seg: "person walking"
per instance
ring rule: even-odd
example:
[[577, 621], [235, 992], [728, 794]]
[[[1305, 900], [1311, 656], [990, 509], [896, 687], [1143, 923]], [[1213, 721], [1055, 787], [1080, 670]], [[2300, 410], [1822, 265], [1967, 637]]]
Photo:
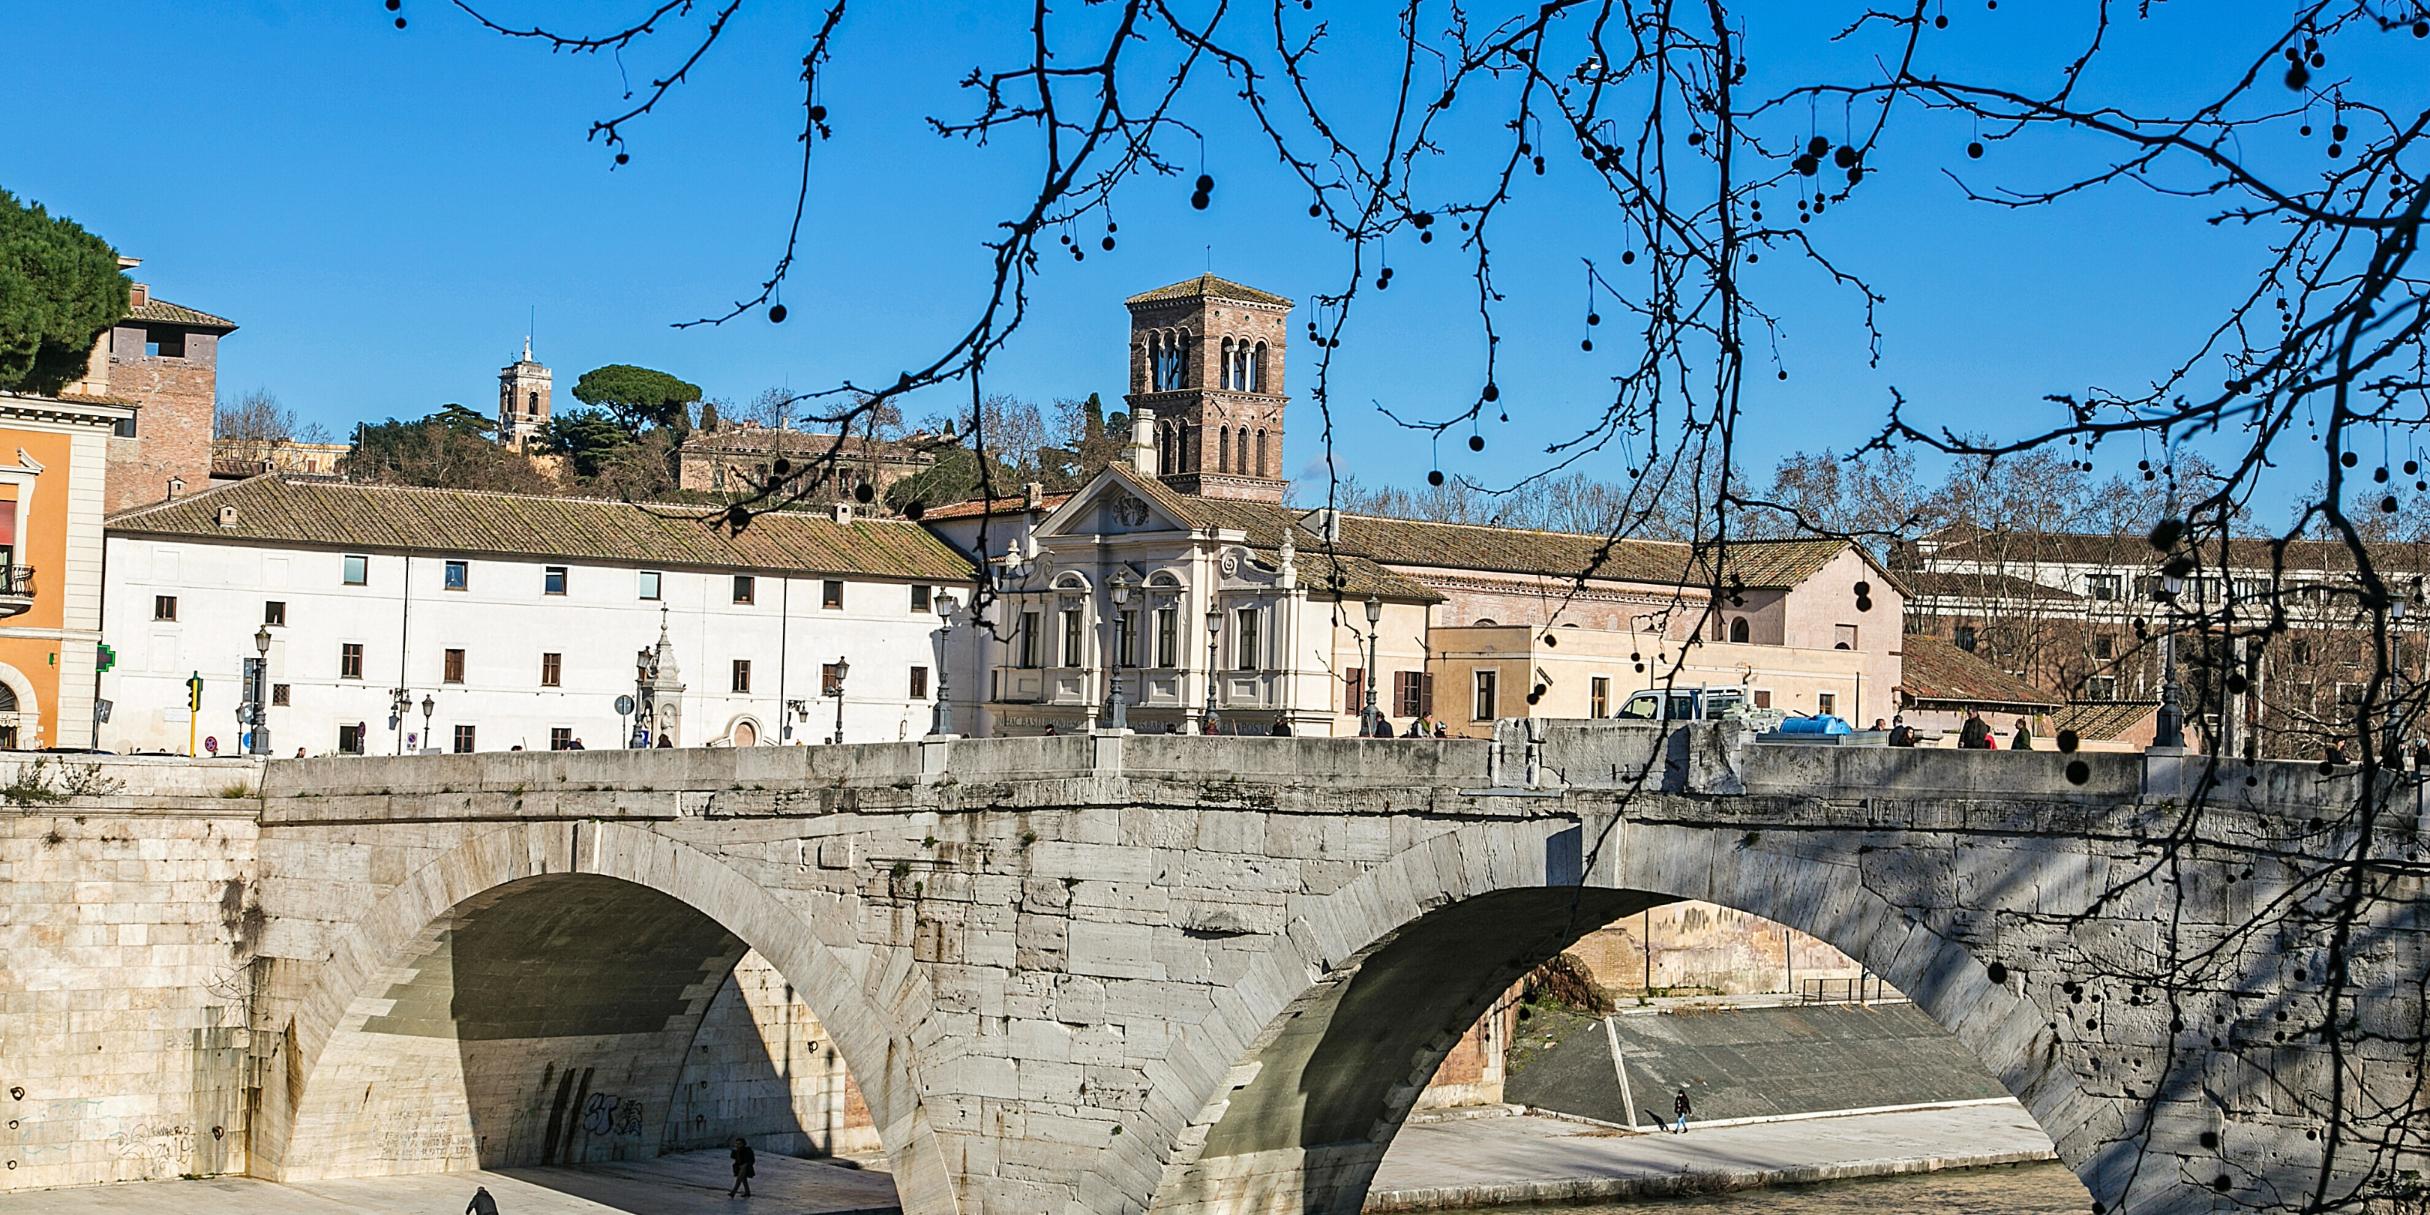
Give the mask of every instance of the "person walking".
[[1990, 749], [1991, 735], [1989, 728], [1978, 713], [1970, 711], [1961, 728], [1959, 743], [1961, 749]]
[[2016, 722], [2012, 738], [2011, 749], [2015, 751], [2026, 751], [2032, 749], [2032, 736], [2027, 719], [2021, 715]]
[[744, 1138], [738, 1136], [733, 1139], [730, 1153], [731, 1165], [735, 1182], [729, 1193], [729, 1197], [750, 1198], [750, 1179], [755, 1173], [755, 1153]]
[[499, 1209], [494, 1199], [485, 1187], [477, 1187], [465, 1211], [465, 1215], [499, 1215]]
[[1676, 1118], [1672, 1133], [1685, 1134], [1691, 1111], [1691, 1104], [1687, 1088], [1683, 1086], [1678, 1089], [1674, 1101], [1674, 1107]]
[[1286, 719], [1278, 717], [1269, 729], [1270, 736], [1293, 736], [1293, 731]]

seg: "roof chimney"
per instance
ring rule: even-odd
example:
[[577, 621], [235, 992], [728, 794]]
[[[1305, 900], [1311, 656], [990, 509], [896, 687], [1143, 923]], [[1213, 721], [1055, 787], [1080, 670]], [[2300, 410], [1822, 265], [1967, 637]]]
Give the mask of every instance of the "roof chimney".
[[133, 283], [130, 289], [130, 309], [141, 309], [147, 305], [149, 297], [149, 291], [148, 284], [140, 283]]
[[833, 521], [840, 524], [851, 524], [854, 519], [854, 506], [849, 502], [838, 501], [830, 505], [830, 510]]
[[218, 510], [216, 516], [217, 525], [221, 530], [232, 531], [236, 528], [237, 523], [238, 511], [234, 505], [223, 505]]
[[1023, 484], [1023, 505], [1025, 510], [1034, 511], [1042, 509], [1044, 493], [1042, 483], [1034, 481]]
[[1151, 409], [1139, 408], [1132, 413], [1129, 452], [1129, 463], [1141, 477], [1154, 478], [1158, 476], [1158, 464], [1154, 433], [1154, 418]]

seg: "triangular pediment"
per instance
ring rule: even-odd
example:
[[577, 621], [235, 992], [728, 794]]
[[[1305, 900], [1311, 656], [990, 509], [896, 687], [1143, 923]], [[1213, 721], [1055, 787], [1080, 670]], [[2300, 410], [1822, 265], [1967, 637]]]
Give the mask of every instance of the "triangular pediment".
[[1171, 490], [1144, 480], [1125, 465], [1115, 464], [1106, 468], [1041, 521], [1036, 531], [1040, 537], [1135, 534], [1161, 532], [1189, 532], [1193, 525], [1170, 505]]

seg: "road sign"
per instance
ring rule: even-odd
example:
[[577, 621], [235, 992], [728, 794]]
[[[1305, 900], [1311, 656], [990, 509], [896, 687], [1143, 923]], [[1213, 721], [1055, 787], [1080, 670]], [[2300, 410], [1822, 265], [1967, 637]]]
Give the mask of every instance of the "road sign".
[[635, 709], [635, 702], [632, 695], [618, 695], [614, 703], [616, 711], [621, 715], [629, 715]]
[[218, 753], [219, 745], [215, 735], [213, 736], [207, 736], [204, 740], [204, 745], [206, 752], [214, 756]]

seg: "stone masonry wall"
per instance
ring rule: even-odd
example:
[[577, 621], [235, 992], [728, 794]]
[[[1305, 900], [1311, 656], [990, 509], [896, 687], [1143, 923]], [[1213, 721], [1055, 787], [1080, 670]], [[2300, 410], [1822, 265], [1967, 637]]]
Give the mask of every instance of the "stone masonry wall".
[[746, 952], [718, 993], [696, 1035], [675, 1090], [665, 1149], [717, 1148], [736, 1136], [747, 1137], [758, 1151], [797, 1156], [862, 1156], [882, 1150], [870, 1111], [826, 1031], [802, 999], [762, 955]]

